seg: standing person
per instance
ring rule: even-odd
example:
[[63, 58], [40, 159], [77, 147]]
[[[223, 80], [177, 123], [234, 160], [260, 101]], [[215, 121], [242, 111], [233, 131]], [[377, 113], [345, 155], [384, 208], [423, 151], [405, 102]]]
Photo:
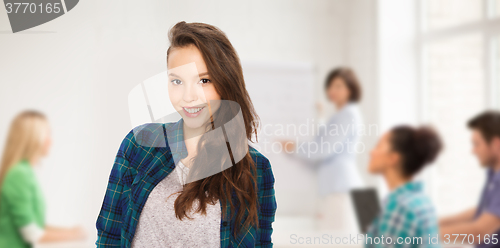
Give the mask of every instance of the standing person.
[[[320, 199], [317, 217], [318, 221], [318, 228], [324, 230], [343, 230], [351, 232], [358, 232], [355, 215], [350, 197], [350, 190], [364, 185], [358, 170], [356, 160], [357, 154], [356, 150], [361, 138], [363, 120], [358, 104], [361, 99], [362, 89], [357, 77], [352, 69], [344, 67], [340, 67], [331, 71], [327, 77], [324, 86], [327, 96], [331, 103], [335, 105], [337, 111], [325, 125], [320, 126], [313, 142], [316, 146], [308, 146], [308, 144], [296, 144], [292, 141], [283, 141], [284, 151], [301, 159], [309, 165], [313, 165], [317, 172]], [[317, 147], [314, 151], [311, 147]]]
[[19, 248], [25, 248], [32, 247], [36, 243], [65, 241], [81, 239], [85, 236], [81, 228], [59, 228], [47, 226], [45, 222], [45, 205], [44, 198], [32, 167], [37, 165], [42, 158], [48, 155], [51, 144], [51, 139], [48, 121], [42, 113], [35, 111], [24, 111], [15, 117], [11, 125], [2, 158], [0, 172], [0, 247]]
[[472, 131], [472, 136], [473, 152], [482, 166], [487, 169], [487, 179], [478, 206], [451, 217], [444, 218], [440, 220], [441, 233], [443, 242], [447, 242], [453, 244], [455, 237], [453, 234], [466, 234], [474, 237], [469, 240], [474, 240], [478, 247], [496, 247], [500, 246], [500, 150], [500, 111], [486, 111], [473, 118], [468, 122], [468, 126]]
[[[223, 32], [209, 24], [178, 22], [169, 32], [170, 47], [167, 52], [168, 92], [171, 103], [182, 118], [179, 122], [159, 124], [150, 123], [137, 128], [140, 132], [131, 131], [122, 142], [112, 169], [103, 204], [97, 220], [98, 239], [97, 247], [144, 247], [153, 248], [176, 247], [272, 247], [272, 224], [277, 206], [274, 193], [274, 176], [268, 159], [247, 144], [256, 131], [257, 117], [246, 89], [240, 62], [235, 50]], [[207, 176], [190, 180], [192, 171], [203, 171], [221, 167], [228, 162], [227, 157], [219, 156], [214, 139], [222, 138], [225, 150], [226, 141], [237, 138], [225, 124], [222, 101], [230, 102], [241, 110], [243, 146], [231, 146], [232, 157], [228, 161], [233, 165]], [[218, 131], [221, 123], [225, 126], [225, 134], [218, 137], [210, 136]], [[165, 146], [147, 147], [149, 141], [160, 143], [165, 141]], [[238, 161], [235, 154], [245, 148], [242, 159]], [[195, 73], [187, 73], [194, 67]]]
[[[434, 161], [442, 147], [441, 140], [433, 130], [427, 127], [414, 128], [409, 126], [399, 126], [391, 129], [388, 133], [384, 134], [371, 154], [369, 169], [370, 173], [382, 175], [391, 191], [383, 203], [381, 212], [373, 221], [368, 230], [366, 241], [366, 247], [439, 247], [438, 240], [438, 223], [434, 208], [429, 198], [424, 194], [422, 182], [413, 181], [414, 176], [426, 165]], [[429, 237], [435, 239], [429, 242]]]

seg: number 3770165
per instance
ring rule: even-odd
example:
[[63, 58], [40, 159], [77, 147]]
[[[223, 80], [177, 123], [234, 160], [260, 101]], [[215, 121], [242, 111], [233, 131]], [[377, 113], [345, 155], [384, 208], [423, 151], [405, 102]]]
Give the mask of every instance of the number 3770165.
[[13, 13], [59, 13], [63, 10], [62, 9], [61, 3], [38, 3], [40, 4], [32, 3], [6, 3], [5, 6], [8, 14]]
[[471, 234], [445, 234], [444, 237], [443, 243], [446, 244], [494, 244], [498, 244], [498, 241], [497, 234], [493, 234], [491, 235], [487, 234], [482, 236], [480, 235], [475, 236]]

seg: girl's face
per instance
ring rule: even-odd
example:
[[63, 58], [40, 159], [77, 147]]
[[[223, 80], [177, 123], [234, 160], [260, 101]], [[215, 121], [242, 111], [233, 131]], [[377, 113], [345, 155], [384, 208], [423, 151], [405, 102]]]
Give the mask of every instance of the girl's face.
[[399, 160], [399, 155], [393, 151], [390, 142], [390, 131], [382, 136], [376, 146], [371, 152], [369, 167], [369, 172], [373, 174], [380, 174], [385, 172], [389, 168], [393, 167], [397, 165]]
[[215, 89], [214, 84], [208, 72], [207, 67], [201, 53], [197, 47], [193, 45], [189, 45], [185, 47], [177, 48], [171, 50], [167, 62], [169, 83], [168, 84], [169, 95], [171, 102], [175, 109], [182, 117], [186, 126], [193, 129], [202, 127], [210, 121], [210, 116], [219, 109], [221, 97]]
[[350, 96], [350, 92], [345, 82], [342, 78], [338, 77], [337, 77], [333, 79], [327, 91], [327, 94], [330, 101], [331, 101], [338, 106], [339, 106], [343, 105], [349, 101]]

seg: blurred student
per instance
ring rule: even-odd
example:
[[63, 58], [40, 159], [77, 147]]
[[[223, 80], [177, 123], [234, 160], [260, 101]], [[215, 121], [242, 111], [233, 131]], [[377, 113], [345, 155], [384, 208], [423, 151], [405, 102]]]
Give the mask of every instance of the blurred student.
[[51, 144], [50, 130], [48, 122], [43, 114], [35, 111], [23, 111], [12, 122], [2, 158], [0, 170], [0, 248], [24, 248], [33, 247], [34, 243], [65, 241], [84, 238], [84, 232], [79, 228], [73, 228], [69, 229], [46, 226], [45, 221], [45, 208], [44, 199], [33, 169], [43, 157], [48, 155]]
[[318, 228], [325, 230], [334, 230], [357, 231], [355, 215], [349, 193], [352, 188], [361, 188], [364, 184], [358, 170], [356, 160], [356, 146], [360, 141], [363, 122], [358, 103], [361, 99], [362, 89], [357, 77], [352, 69], [344, 67], [339, 67], [331, 71], [327, 77], [324, 85], [325, 91], [330, 102], [335, 105], [337, 111], [328, 121], [325, 126], [320, 124], [314, 142], [317, 146], [308, 146], [308, 144], [296, 144], [292, 141], [282, 141], [285, 152], [296, 156], [302, 159], [307, 163], [313, 165], [317, 171], [319, 192], [321, 197], [318, 212]]
[[[374, 220], [368, 229], [366, 247], [434, 247], [438, 245], [429, 244], [429, 237], [434, 237], [437, 242], [438, 228], [438, 221], [433, 207], [430, 200], [423, 192], [423, 185], [419, 182], [413, 180], [414, 176], [426, 165], [434, 161], [442, 147], [441, 140], [435, 132], [428, 127], [422, 127], [398, 126], [384, 134], [371, 154], [369, 170], [373, 174], [382, 174], [389, 188], [390, 192], [383, 204], [381, 212]], [[385, 245], [381, 243], [376, 244], [376, 238], [381, 239], [383, 235]], [[387, 237], [391, 238], [392, 245], [388, 245]]]
[[500, 247], [500, 154], [500, 112], [496, 111], [487, 111], [478, 115], [468, 122], [468, 126], [472, 131], [472, 136], [473, 152], [478, 159], [481, 165], [487, 169], [487, 180], [478, 206], [457, 215], [440, 220], [441, 233], [443, 241], [452, 243], [456, 237], [452, 234], [465, 234], [474, 236], [475, 244], [480, 243], [477, 247]]

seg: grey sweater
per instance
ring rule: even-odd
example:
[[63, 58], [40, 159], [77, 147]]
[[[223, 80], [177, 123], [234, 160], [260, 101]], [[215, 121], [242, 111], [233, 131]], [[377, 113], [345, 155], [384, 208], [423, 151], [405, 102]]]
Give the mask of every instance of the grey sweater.
[[[179, 162], [174, 170], [156, 186], [150, 194], [147, 200], [140, 216], [135, 235], [132, 242], [132, 248], [154, 248], [177, 247], [220, 247], [220, 230], [221, 210], [219, 201], [214, 205], [207, 205], [207, 215], [192, 212], [187, 214], [193, 219], [184, 218], [180, 220], [175, 216], [174, 203], [178, 195], [177, 193], [182, 191], [184, 182], [189, 169]], [[193, 205], [193, 209], [197, 208], [199, 203], [196, 201]]]

